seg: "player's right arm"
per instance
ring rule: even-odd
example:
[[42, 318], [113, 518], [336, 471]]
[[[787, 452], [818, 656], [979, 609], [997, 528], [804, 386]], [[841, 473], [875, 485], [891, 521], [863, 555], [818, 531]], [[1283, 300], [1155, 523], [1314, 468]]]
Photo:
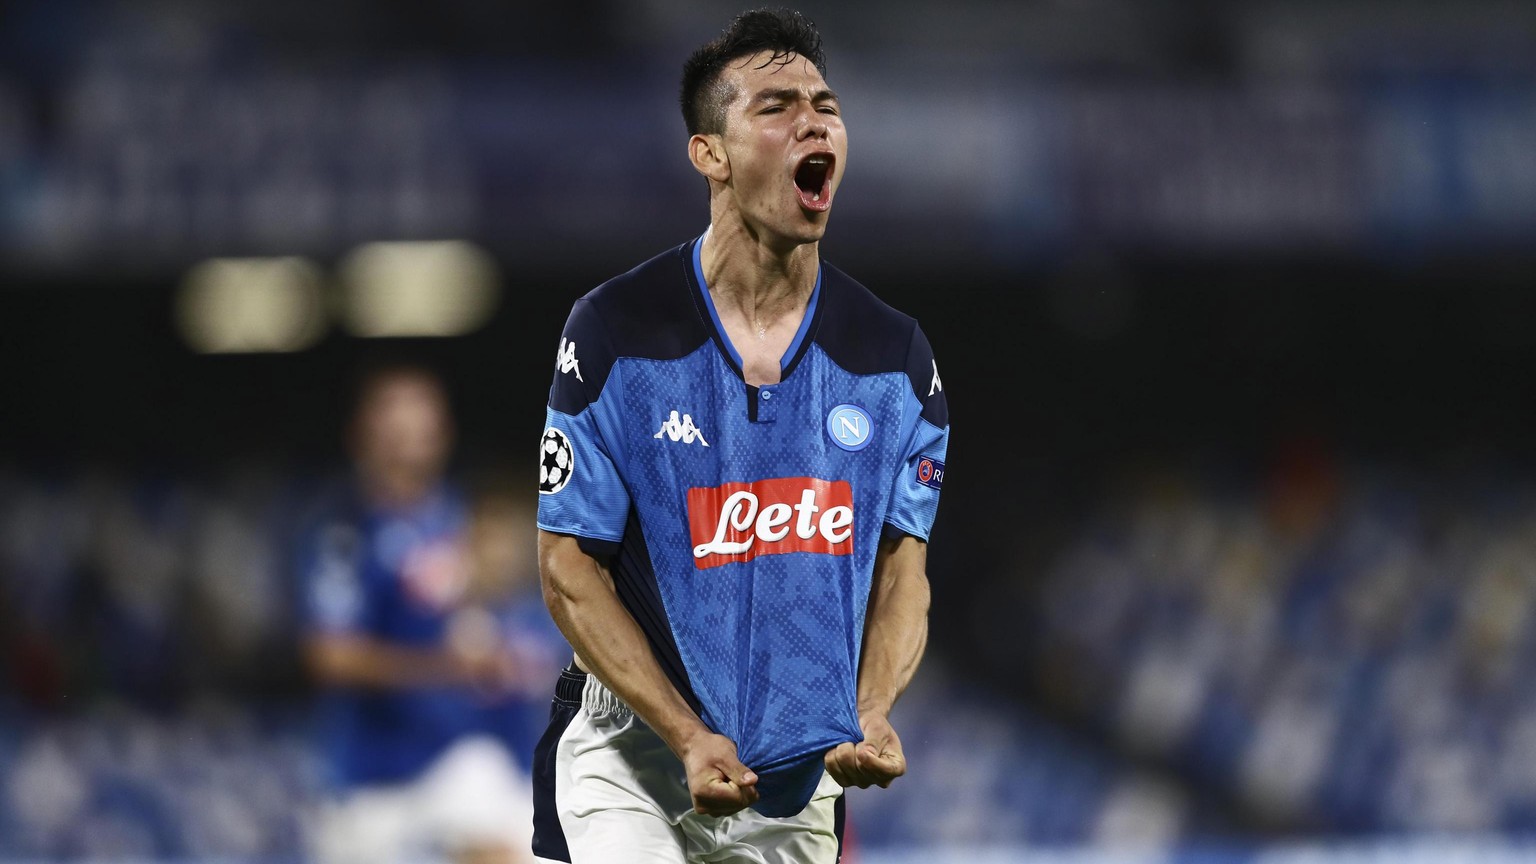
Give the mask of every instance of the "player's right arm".
[[718, 816], [733, 814], [757, 801], [756, 775], [739, 761], [733, 741], [708, 729], [664, 674], [637, 623], [617, 597], [611, 577], [602, 562], [583, 551], [575, 537], [541, 530], [539, 534], [540, 573], [545, 601], [557, 625], [576, 651], [578, 663], [624, 701], [669, 747], [684, 763], [696, 813]]
[[539, 552], [542, 592], [554, 621], [577, 653], [578, 663], [627, 704], [684, 763], [696, 812], [727, 816], [757, 801], [756, 777], [739, 760], [734, 742], [711, 731], [683, 698], [659, 664], [642, 629], [618, 595], [605, 562], [623, 540], [629, 519], [630, 500], [625, 482], [624, 415], [614, 349], [603, 321], [591, 299], [575, 303], [559, 342], [540, 454]]

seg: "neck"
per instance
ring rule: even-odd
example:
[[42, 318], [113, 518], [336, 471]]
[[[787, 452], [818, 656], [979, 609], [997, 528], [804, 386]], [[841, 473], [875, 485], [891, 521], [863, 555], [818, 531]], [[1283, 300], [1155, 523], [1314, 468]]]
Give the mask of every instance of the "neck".
[[390, 509], [401, 509], [420, 503], [430, 494], [434, 482], [428, 477], [415, 475], [409, 472], [381, 470], [377, 471], [364, 470], [360, 479], [365, 495], [373, 505]]
[[764, 235], [738, 219], [722, 218], [717, 213], [704, 237], [701, 259], [705, 279], [718, 307], [722, 305], [734, 306], [747, 316], [761, 319], [781, 315], [806, 306], [814, 289], [819, 269], [818, 243], [814, 242], [786, 244]]

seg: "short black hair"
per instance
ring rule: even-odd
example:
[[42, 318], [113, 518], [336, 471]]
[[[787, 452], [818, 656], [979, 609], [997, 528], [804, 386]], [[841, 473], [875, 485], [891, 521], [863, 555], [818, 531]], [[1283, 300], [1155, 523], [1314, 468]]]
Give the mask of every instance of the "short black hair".
[[773, 53], [764, 64], [777, 63], [784, 66], [798, 56], [810, 61], [825, 79], [826, 61], [821, 42], [821, 37], [814, 24], [800, 13], [786, 8], [763, 8], [740, 13], [720, 36], [695, 50], [683, 66], [680, 100], [688, 135], [724, 132], [726, 104], [735, 96], [721, 82], [721, 72], [734, 61], [766, 50]]

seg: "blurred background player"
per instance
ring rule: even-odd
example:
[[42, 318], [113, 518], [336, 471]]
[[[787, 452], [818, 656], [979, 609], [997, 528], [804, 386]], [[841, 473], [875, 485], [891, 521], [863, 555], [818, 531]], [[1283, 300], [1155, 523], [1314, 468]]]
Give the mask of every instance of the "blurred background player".
[[521, 669], [503, 640], [495, 614], [478, 603], [507, 597], [506, 567], [475, 568], [475, 560], [504, 564], [517, 554], [472, 554], [470, 502], [445, 473], [454, 435], [447, 394], [438, 376], [423, 367], [392, 365], [370, 370], [362, 379], [347, 439], [354, 470], [345, 488], [329, 498], [304, 549], [302, 569], [307, 620], [305, 662], [322, 694], [321, 732], [334, 797], [319, 808], [313, 823], [312, 851], [320, 862], [469, 861], [504, 864], [527, 860], [532, 818], [526, 778], [497, 722], [512, 701]]

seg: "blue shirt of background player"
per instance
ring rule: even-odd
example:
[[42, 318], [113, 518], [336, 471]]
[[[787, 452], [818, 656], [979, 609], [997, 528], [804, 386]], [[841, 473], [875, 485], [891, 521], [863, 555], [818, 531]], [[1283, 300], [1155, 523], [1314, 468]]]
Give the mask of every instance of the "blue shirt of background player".
[[[466, 589], [466, 571], [462, 545], [467, 510], [459, 492], [443, 484], [415, 505], [390, 511], [370, 506], [347, 494], [302, 544], [300, 571], [305, 623], [313, 635], [351, 635], [422, 648], [435, 648], [443, 644], [449, 616]], [[320, 695], [320, 734], [334, 784], [341, 787], [405, 782], [414, 778], [458, 737], [472, 730], [479, 714], [472, 694], [462, 688], [447, 685], [406, 689], [329, 688]]]
[[487, 700], [480, 708], [479, 730], [500, 740], [521, 766], [532, 765], [535, 746], [548, 725], [551, 693], [546, 686], [571, 659], [572, 649], [550, 615], [537, 582], [526, 589], [495, 604], [491, 609], [504, 642], [518, 660], [521, 675], [530, 686], [497, 699]]

